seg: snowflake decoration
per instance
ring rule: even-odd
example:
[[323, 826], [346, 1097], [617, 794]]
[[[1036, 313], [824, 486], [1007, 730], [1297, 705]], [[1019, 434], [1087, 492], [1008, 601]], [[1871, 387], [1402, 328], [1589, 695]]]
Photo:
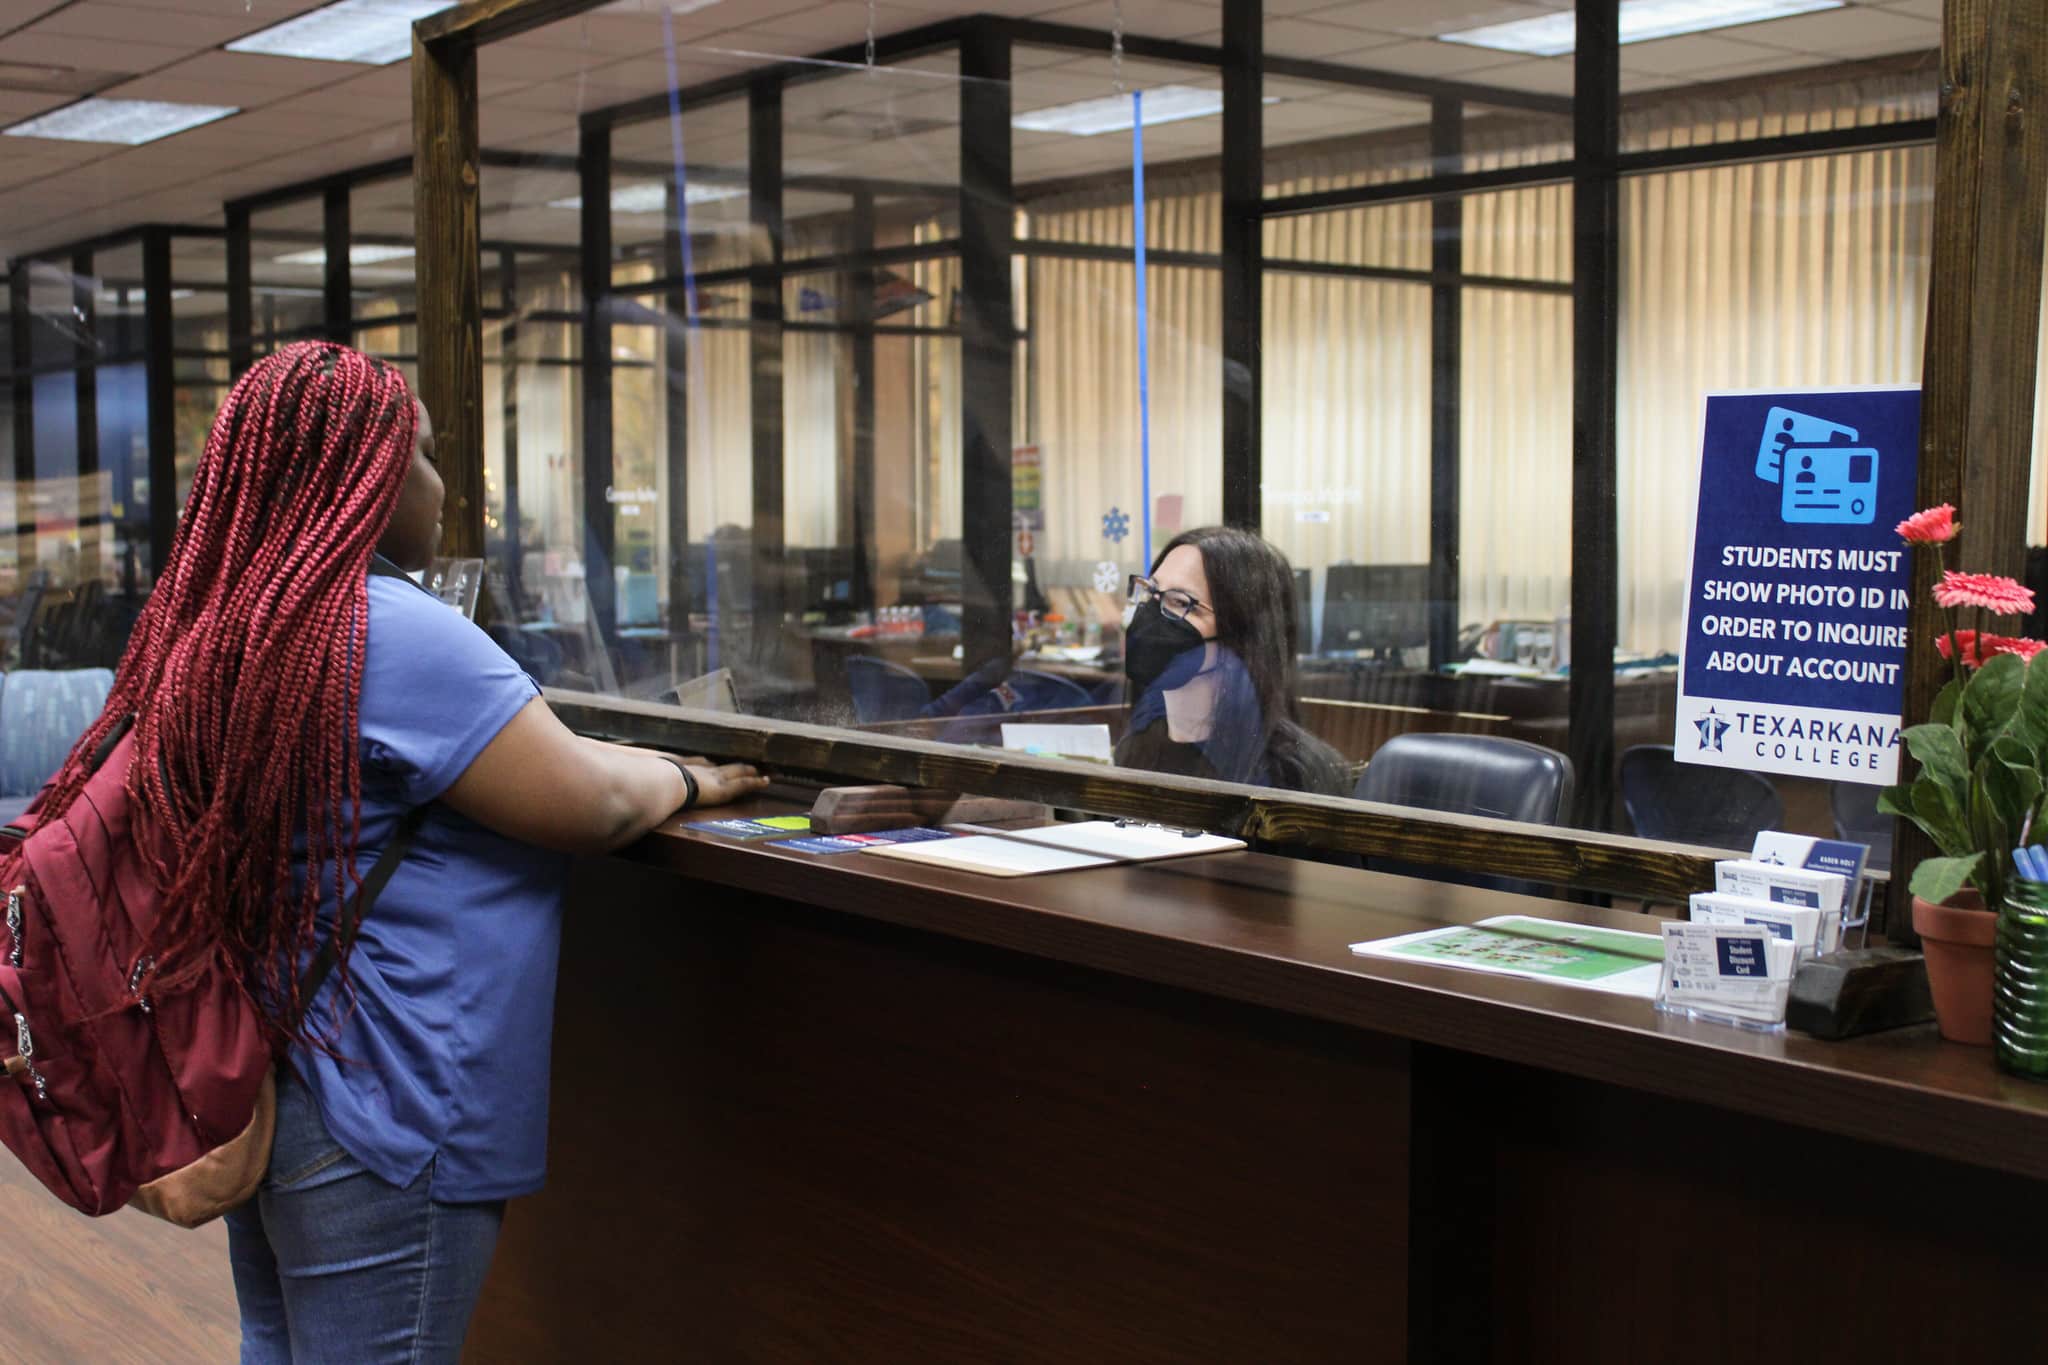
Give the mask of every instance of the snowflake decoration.
[[1101, 561], [1096, 565], [1093, 582], [1097, 591], [1107, 594], [1115, 594], [1122, 585], [1122, 575], [1119, 565], [1113, 561]]
[[1102, 519], [1104, 537], [1119, 544], [1129, 536], [1131, 517], [1113, 505]]

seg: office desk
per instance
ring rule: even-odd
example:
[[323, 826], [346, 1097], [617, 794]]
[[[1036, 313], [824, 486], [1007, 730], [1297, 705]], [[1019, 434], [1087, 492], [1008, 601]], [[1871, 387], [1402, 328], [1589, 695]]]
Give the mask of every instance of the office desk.
[[554, 1058], [549, 1190], [513, 1205], [471, 1340], [474, 1360], [931, 1361], [1223, 1361], [1894, 1362], [2037, 1358], [2048, 1313], [2038, 1288], [2038, 1233], [2048, 1225], [2048, 1088], [2001, 1078], [1985, 1052], [1943, 1044], [1926, 1029], [1833, 1044], [1669, 1020], [1638, 1001], [1350, 954], [1349, 942], [1517, 910], [1643, 928], [1638, 916], [1245, 854], [1002, 882], [855, 854], [816, 859], [670, 828], [616, 859], [581, 864], [567, 917]]

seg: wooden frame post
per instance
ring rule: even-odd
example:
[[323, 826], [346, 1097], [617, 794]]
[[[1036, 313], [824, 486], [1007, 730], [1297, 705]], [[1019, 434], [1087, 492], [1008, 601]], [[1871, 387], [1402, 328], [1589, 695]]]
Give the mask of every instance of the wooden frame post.
[[1569, 719], [1569, 750], [1577, 773], [1570, 821], [1586, 829], [1606, 829], [1611, 817], [1615, 760], [1613, 659], [1618, 629], [1618, 511], [1616, 481], [1616, 370], [1618, 358], [1619, 107], [1618, 0], [1578, 0], [1575, 66], [1575, 165], [1573, 181], [1573, 430]]
[[[1264, 192], [1263, 151], [1263, 0], [1221, 0], [1224, 32], [1222, 160], [1222, 497], [1223, 519], [1227, 524], [1258, 532], [1262, 522], [1262, 376]], [[1154, 509], [1144, 508], [1141, 514], [1150, 519]]]
[[415, 225], [420, 397], [435, 423], [437, 452], [447, 493], [442, 552], [451, 557], [474, 557], [483, 554], [485, 497], [482, 409], [482, 311], [480, 250], [477, 63], [473, 39], [463, 34], [426, 42], [415, 28], [412, 63], [415, 170]]
[[970, 670], [1010, 654], [1012, 632], [1012, 474], [1016, 328], [1013, 287], [1015, 205], [1012, 156], [1011, 44], [1001, 25], [970, 26], [960, 46], [960, 165], [962, 388], [963, 669]]
[[[1945, 10], [1918, 476], [1918, 507], [1954, 503], [1965, 532], [1958, 543], [1962, 568], [2018, 576], [2023, 566], [2032, 448], [2048, 164], [2048, 17], [2038, 0], [1948, 0]], [[1909, 724], [1924, 720], [1948, 672], [1931, 643], [1944, 625], [1932, 601], [1933, 563], [1916, 556], [1902, 718]], [[1901, 819], [1897, 826], [1884, 929], [1896, 941], [1911, 939], [1909, 875], [1913, 866], [1936, 851], [1916, 827]], [[1917, 765], [1901, 751], [1901, 781]]]

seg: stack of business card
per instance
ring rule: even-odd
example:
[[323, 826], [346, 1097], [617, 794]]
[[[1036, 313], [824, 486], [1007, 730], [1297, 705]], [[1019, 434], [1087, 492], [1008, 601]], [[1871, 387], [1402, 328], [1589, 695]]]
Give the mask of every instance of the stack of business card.
[[1671, 922], [1663, 924], [1664, 963], [1656, 1004], [1662, 1010], [1764, 1030], [1782, 1029], [1798, 954], [1793, 942], [1778, 936], [1768, 925]]
[[[1849, 891], [1847, 877], [1835, 872], [1748, 859], [1716, 862], [1716, 889], [1702, 905], [1702, 895], [1693, 897], [1693, 920], [1778, 925], [1799, 949], [1801, 957], [1834, 951], [1840, 945], [1842, 910]], [[1806, 910], [1811, 915], [1786, 917], [1783, 911]]]

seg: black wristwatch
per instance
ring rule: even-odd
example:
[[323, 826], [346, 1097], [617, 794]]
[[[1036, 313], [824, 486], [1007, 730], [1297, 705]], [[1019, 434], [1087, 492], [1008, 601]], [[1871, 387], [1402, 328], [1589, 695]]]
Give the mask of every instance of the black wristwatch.
[[686, 786], [687, 793], [685, 801], [679, 809], [687, 811], [696, 805], [700, 796], [699, 783], [684, 760], [677, 755], [661, 752], [658, 756], [672, 763], [683, 776]]

